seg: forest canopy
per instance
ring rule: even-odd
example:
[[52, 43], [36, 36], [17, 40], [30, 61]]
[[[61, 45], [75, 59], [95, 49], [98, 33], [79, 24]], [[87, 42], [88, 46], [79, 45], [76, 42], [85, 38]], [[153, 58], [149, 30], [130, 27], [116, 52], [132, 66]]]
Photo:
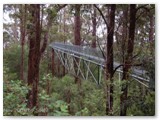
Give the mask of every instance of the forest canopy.
[[154, 116], [155, 114], [155, 4], [4, 4], [3, 7], [3, 115], [6, 116]]

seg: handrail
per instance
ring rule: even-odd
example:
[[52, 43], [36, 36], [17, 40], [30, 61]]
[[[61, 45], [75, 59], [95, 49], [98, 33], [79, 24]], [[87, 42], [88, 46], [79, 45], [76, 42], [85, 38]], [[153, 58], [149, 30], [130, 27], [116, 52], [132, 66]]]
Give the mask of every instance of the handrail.
[[[71, 55], [78, 56], [85, 59], [92, 61], [97, 64], [102, 66], [105, 67], [105, 58], [104, 60], [103, 56], [100, 51], [99, 52], [96, 48], [92, 48], [81, 46], [75, 45], [64, 43], [56, 42], [54, 42], [50, 44], [51, 47], [55, 49], [59, 50], [66, 53], [70, 53]], [[146, 82], [149, 82], [148, 78], [146, 78], [146, 71], [144, 70], [134, 68], [130, 69], [132, 70], [131, 76], [135, 78], [139, 79]], [[114, 68], [115, 68], [120, 65], [118, 62], [114, 62]], [[122, 71], [119, 67], [118, 71], [119, 71], [123, 72]]]

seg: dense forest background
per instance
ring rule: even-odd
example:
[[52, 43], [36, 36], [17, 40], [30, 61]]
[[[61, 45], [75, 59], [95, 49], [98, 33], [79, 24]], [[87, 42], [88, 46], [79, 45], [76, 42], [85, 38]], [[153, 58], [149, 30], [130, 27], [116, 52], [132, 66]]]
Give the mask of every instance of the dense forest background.
[[[6, 116], [85, 116], [103, 116], [107, 115], [112, 116], [151, 116], [155, 115], [155, 4], [98, 4], [94, 5], [90, 4], [38, 4], [4, 4], [3, 7], [3, 114]], [[76, 76], [71, 75], [64, 67], [58, 58], [54, 53], [54, 50], [48, 45], [53, 42], [68, 43], [81, 46], [86, 45], [91, 48], [99, 49], [104, 55], [106, 62], [102, 81], [100, 86], [97, 86], [93, 79], [84, 80]], [[146, 75], [149, 80], [147, 86], [135, 80], [129, 76], [132, 68], [140, 68], [146, 71]], [[114, 71], [116, 70], [113, 66], [114, 61], [118, 61], [123, 69], [123, 73], [120, 81], [118, 74]]]

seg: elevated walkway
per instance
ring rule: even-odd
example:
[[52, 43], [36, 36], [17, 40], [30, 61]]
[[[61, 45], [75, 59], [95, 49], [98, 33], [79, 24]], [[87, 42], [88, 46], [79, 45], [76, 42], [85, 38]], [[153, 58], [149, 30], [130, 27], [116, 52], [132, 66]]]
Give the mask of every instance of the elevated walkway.
[[[99, 70], [101, 72], [105, 66], [105, 60], [101, 52], [101, 51], [98, 50], [94, 48], [90, 48], [85, 46], [81, 46], [64, 43], [54, 42], [50, 44], [50, 47], [52, 47], [60, 60], [65, 67], [65, 68], [69, 70], [73, 70], [72, 73], [76, 74], [78, 76], [80, 73], [83, 79], [87, 79], [88, 77], [88, 75], [85, 75], [84, 71], [82, 71], [82, 69], [81, 65], [83, 61], [83, 66], [85, 65], [88, 72], [87, 74], [89, 74], [89, 72], [94, 79], [99, 85], [100, 80], [98, 79], [101, 79], [101, 74], [103, 73], [98, 73], [98, 78], [95, 77], [94, 73], [90, 68], [90, 63], [95, 64]], [[147, 85], [149, 81], [149, 80], [146, 76], [146, 71], [141, 69], [134, 68], [132, 67], [130, 75], [132, 77], [139, 82], [145, 85], [145, 86], [149, 86]], [[79, 59], [79, 62], [75, 64], [77, 64], [78, 70], [74, 70], [74, 66], [74, 62], [78, 62], [74, 59], [77, 58]], [[120, 65], [118, 62], [114, 62], [114, 68], [115, 68]], [[121, 74], [123, 72], [122, 69], [123, 68], [120, 68], [116, 70]]]

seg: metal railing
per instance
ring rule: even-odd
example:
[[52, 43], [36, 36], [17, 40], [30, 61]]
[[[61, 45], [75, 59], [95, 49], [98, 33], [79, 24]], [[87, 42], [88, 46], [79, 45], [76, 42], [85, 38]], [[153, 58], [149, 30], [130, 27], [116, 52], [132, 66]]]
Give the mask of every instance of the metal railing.
[[[64, 43], [56, 42], [51, 43], [50, 45], [52, 48], [62, 52], [70, 54], [70, 55], [78, 57], [86, 60], [87, 61], [94, 63], [101, 66], [105, 67], [105, 59], [104, 59], [102, 54], [101, 51], [97, 50], [97, 49], [84, 46], [81, 46]], [[133, 68], [132, 67], [131, 72], [130, 76], [131, 76], [138, 79], [142, 81], [149, 82], [149, 79], [146, 75], [146, 71], [144, 70]], [[115, 68], [120, 65], [118, 62], [114, 62], [114, 68]], [[120, 67], [117, 71], [121, 73], [123, 72]]]
[[97, 64], [104, 65], [104, 61], [105, 62], [102, 54], [101, 51], [96, 50], [98, 49], [92, 48], [91, 48], [83, 46], [73, 45], [67, 44], [56, 42], [52, 43], [51, 45], [49, 45], [55, 49], [58, 49], [68, 53], [76, 55], [80, 57], [84, 57], [85, 58], [93, 61], [97, 63]]

